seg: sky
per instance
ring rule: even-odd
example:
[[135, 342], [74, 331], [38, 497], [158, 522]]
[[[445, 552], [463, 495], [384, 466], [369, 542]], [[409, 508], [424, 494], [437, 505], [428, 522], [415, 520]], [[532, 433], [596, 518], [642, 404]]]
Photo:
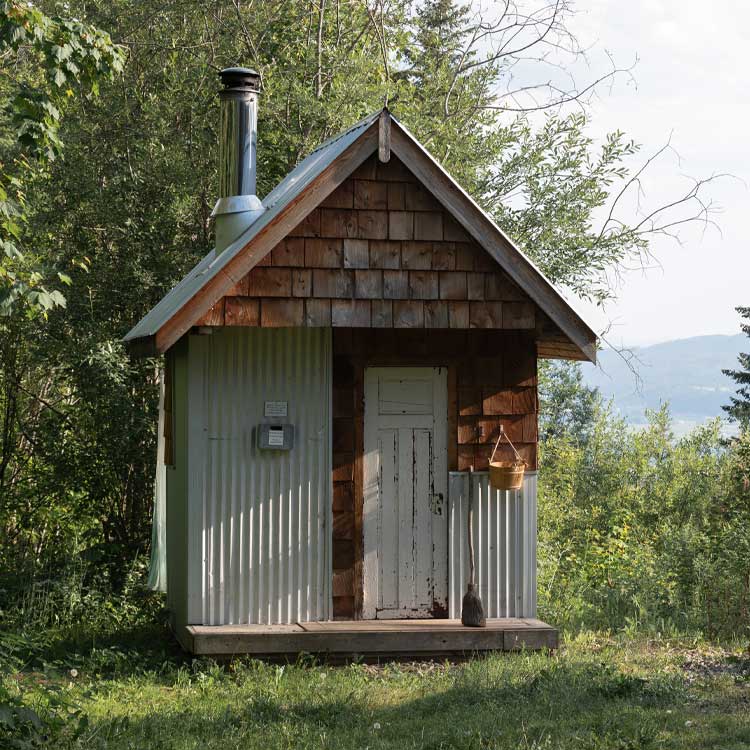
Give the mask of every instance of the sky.
[[578, 64], [574, 70], [579, 84], [594, 79], [609, 68], [608, 51], [620, 68], [635, 64], [631, 75], [621, 75], [611, 86], [601, 86], [589, 106], [589, 134], [598, 139], [618, 128], [643, 147], [633, 166], [671, 140], [674, 150], [651, 167], [644, 183], [643, 207], [663, 205], [690, 187], [689, 177], [702, 178], [721, 173], [730, 173], [706, 187], [705, 194], [720, 212], [713, 214], [721, 229], [690, 228], [682, 233], [681, 244], [664, 237], [653, 238], [651, 250], [656, 259], [648, 270], [627, 272], [617, 288], [617, 300], [603, 312], [586, 305], [575, 304], [599, 332], [608, 325], [607, 340], [614, 346], [635, 346], [705, 334], [735, 334], [739, 332], [738, 305], [750, 306], [750, 255], [745, 227], [750, 217], [750, 77], [747, 72], [747, 48], [750, 41], [750, 5], [738, 0], [715, 0], [711, 3], [680, 0], [578, 0], [569, 27], [584, 47], [589, 48], [587, 65]]

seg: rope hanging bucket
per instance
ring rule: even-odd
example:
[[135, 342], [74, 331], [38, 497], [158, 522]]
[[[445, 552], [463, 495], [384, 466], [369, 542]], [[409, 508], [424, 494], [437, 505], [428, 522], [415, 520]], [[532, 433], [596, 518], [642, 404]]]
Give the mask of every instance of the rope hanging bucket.
[[[489, 461], [489, 476], [490, 484], [494, 489], [503, 490], [517, 490], [522, 487], [526, 464], [517, 451], [501, 425], [499, 435]], [[495, 461], [494, 457], [500, 442], [504, 436], [516, 456], [513, 461]]]

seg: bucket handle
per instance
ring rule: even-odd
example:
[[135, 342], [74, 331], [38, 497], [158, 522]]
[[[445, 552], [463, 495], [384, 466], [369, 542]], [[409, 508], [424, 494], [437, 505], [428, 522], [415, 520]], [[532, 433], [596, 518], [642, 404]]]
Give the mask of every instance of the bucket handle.
[[500, 440], [504, 437], [510, 446], [513, 451], [515, 455], [517, 460], [525, 465], [526, 463], [521, 457], [513, 444], [507, 434], [504, 430], [504, 427], [501, 423], [500, 428], [500, 432], [499, 434], [489, 461], [491, 463], [493, 459], [499, 445]]

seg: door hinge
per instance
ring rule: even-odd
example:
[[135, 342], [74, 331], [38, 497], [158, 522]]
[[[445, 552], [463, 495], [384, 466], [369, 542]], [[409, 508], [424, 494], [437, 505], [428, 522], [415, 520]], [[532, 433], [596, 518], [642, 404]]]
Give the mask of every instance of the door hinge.
[[443, 493], [438, 493], [432, 495], [430, 502], [430, 508], [432, 513], [439, 516], [443, 516], [443, 504], [444, 500]]

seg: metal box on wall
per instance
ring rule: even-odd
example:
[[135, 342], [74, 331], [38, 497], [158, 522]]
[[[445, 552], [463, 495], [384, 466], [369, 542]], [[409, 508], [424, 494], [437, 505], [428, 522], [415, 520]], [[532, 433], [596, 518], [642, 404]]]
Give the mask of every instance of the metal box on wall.
[[258, 437], [258, 448], [262, 450], [275, 450], [288, 451], [293, 449], [294, 445], [294, 426], [290, 424], [260, 424], [257, 429]]

